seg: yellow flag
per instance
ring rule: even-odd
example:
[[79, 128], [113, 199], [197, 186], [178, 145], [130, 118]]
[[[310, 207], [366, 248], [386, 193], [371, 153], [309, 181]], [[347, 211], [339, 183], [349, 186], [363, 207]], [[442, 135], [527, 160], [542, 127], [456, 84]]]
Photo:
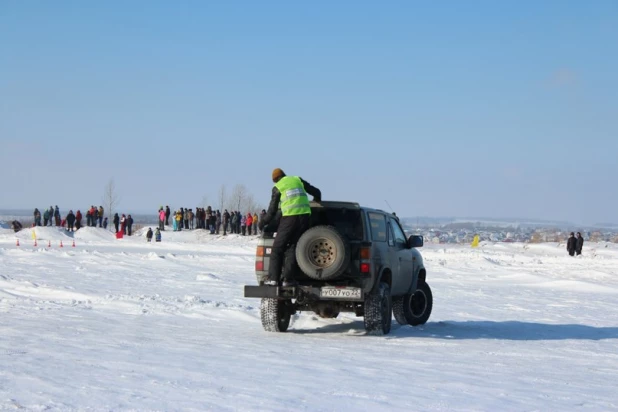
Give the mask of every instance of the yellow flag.
[[471, 245], [472, 248], [474, 248], [478, 247], [479, 243], [479, 235], [475, 235], [473, 241]]

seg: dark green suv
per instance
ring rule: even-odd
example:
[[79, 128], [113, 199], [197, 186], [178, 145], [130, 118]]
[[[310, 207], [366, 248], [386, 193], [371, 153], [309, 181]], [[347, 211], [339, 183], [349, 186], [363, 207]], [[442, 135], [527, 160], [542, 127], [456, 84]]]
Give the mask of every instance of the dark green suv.
[[298, 267], [295, 275], [298, 285], [293, 287], [271, 286], [264, 285], [268, 272], [271, 248], [276, 234], [277, 220], [265, 228], [258, 242], [255, 266], [258, 285], [244, 287], [244, 297], [261, 298], [261, 320], [265, 331], [286, 332], [292, 316], [299, 311], [312, 311], [324, 318], [335, 318], [342, 312], [351, 312], [364, 317], [365, 330], [370, 334], [386, 334], [390, 332], [392, 314], [400, 325], [423, 325], [430, 317], [433, 301], [431, 289], [426, 281], [426, 272], [421, 255], [417, 249], [423, 246], [423, 239], [420, 235], [407, 237], [397, 217], [385, 211], [362, 207], [358, 203], [325, 201], [320, 203], [311, 202], [311, 228], [302, 235], [297, 244], [296, 253]]

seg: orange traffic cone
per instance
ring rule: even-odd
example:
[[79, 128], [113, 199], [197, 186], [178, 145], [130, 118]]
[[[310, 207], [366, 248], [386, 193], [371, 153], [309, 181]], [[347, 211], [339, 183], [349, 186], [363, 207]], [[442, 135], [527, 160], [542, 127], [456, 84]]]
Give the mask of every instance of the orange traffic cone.
[[16, 242], [16, 246], [19, 247], [20, 246], [19, 239], [17, 239]]
[[62, 241], [60, 241], [60, 242], [60, 246], [62, 249], [63, 245]]
[[72, 247], [75, 247], [75, 240], [73, 240], [72, 243]]

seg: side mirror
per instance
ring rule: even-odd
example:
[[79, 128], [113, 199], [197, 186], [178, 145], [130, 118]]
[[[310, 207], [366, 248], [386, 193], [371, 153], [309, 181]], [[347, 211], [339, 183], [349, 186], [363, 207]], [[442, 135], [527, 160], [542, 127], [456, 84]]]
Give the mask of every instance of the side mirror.
[[424, 243], [424, 241], [423, 236], [419, 235], [411, 235], [408, 240], [408, 244], [410, 248], [416, 248], [423, 247]]

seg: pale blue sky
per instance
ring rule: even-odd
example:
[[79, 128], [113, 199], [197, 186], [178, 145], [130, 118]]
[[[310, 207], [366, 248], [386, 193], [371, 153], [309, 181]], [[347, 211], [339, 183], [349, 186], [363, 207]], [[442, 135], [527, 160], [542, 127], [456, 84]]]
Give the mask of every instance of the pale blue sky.
[[618, 222], [618, 1], [456, 1], [434, 2], [406, 1], [372, 2], [356, 1], [270, 1], [0, 2], [0, 172], [3, 178], [0, 208], [43, 208], [52, 204], [75, 209], [100, 203], [106, 181], [114, 176], [122, 199], [121, 208], [129, 212], [155, 209], [161, 204], [195, 207], [205, 195], [214, 200], [219, 185], [244, 183], [262, 203], [267, 203], [272, 185], [270, 174], [274, 166], [299, 175], [319, 187], [326, 199], [355, 201], [386, 209], [385, 198], [401, 216], [515, 217], [566, 220], [582, 223]]

